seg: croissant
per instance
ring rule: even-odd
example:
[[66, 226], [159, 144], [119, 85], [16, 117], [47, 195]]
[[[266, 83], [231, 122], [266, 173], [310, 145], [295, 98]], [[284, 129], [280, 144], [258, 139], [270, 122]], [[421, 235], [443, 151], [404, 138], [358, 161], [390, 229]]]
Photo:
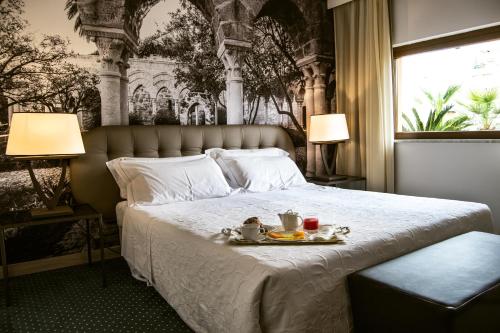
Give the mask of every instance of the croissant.
[[261, 228], [263, 225], [258, 217], [251, 217], [249, 218], [243, 222], [244, 225], [251, 224], [258, 224]]

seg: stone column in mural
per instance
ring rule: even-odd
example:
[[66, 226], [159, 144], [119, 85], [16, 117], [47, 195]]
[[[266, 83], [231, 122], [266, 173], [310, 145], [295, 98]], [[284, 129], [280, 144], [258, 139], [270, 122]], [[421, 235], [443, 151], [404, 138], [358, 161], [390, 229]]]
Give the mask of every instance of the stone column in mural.
[[324, 114], [330, 112], [326, 99], [326, 90], [327, 84], [326, 80], [330, 73], [331, 64], [325, 63], [316, 62], [311, 64], [312, 69], [314, 74], [314, 96], [315, 110], [315, 114]]
[[[329, 76], [331, 68], [331, 61], [313, 61], [304, 63], [298, 62], [305, 78], [305, 85], [304, 104], [306, 107], [306, 122], [307, 130], [309, 130], [310, 116], [315, 115], [329, 113], [330, 111], [326, 99], [326, 94], [327, 80]], [[306, 176], [311, 176], [324, 174], [324, 169], [321, 154], [320, 147], [307, 142], [307, 159]], [[316, 56], [311, 58], [314, 59], [318, 57]]]
[[[314, 114], [323, 114], [330, 113], [330, 109], [328, 105], [326, 100], [326, 96], [327, 78], [329, 77], [331, 66], [329, 63], [319, 62], [315, 62], [311, 64], [314, 75]], [[318, 144], [316, 147], [316, 174], [325, 174], [325, 170], [322, 159], [321, 154], [321, 149]]]
[[265, 113], [264, 124], [268, 124], [269, 120], [269, 102], [270, 98], [266, 96], [264, 104], [265, 108]]
[[299, 88], [294, 94], [296, 106], [296, 116], [300, 125], [303, 127], [306, 125], [303, 120], [303, 116], [302, 114], [304, 101], [305, 89]]
[[232, 46], [224, 46], [219, 53], [219, 56], [222, 60], [224, 64], [226, 72], [226, 98], [227, 120], [227, 124], [243, 124], [243, 112], [244, 100], [243, 89], [242, 66], [243, 56], [245, 49]]
[[122, 70], [123, 64], [122, 56], [125, 46], [122, 40], [118, 39], [103, 37], [96, 37], [95, 42], [97, 46], [99, 54], [99, 61], [101, 65], [99, 71], [100, 82], [99, 87], [101, 99], [101, 122], [102, 126], [111, 125], [118, 125], [122, 124], [122, 84], [121, 84], [123, 73], [126, 77], [126, 69]]
[[119, 67], [121, 76], [120, 77], [120, 103], [121, 125], [129, 125], [129, 114], [128, 101], [129, 103], [128, 90], [129, 81], [127, 71], [130, 66], [128, 63], [128, 53], [125, 49], [122, 57], [122, 61]]
[[306, 108], [306, 121], [307, 139], [307, 143], [306, 147], [307, 151], [306, 176], [309, 177], [315, 176], [316, 172], [316, 149], [315, 145], [311, 144], [308, 139], [309, 139], [310, 118], [314, 113], [314, 74], [310, 66], [305, 66], [301, 68], [305, 78], [305, 83], [304, 104]]

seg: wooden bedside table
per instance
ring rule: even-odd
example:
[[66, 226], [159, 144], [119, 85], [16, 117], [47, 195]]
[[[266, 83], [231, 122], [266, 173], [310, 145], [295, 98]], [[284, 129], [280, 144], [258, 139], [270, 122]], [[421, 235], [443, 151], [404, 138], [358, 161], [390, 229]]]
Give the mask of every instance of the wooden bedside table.
[[307, 181], [316, 185], [329, 186], [342, 188], [351, 189], [366, 190], [366, 178], [362, 177], [354, 176], [344, 176], [347, 178], [337, 180], [327, 181], [319, 179], [314, 177], [306, 178]]
[[102, 284], [105, 288], [106, 282], [104, 268], [104, 251], [102, 214], [93, 209], [90, 205], [84, 204], [83, 205], [72, 206], [74, 213], [70, 215], [44, 218], [39, 218], [33, 219], [29, 210], [17, 211], [12, 211], [0, 214], [0, 246], [2, 263], [6, 305], [10, 305], [8, 271], [7, 256], [5, 242], [5, 229], [22, 227], [62, 223], [73, 222], [84, 220], [86, 224], [87, 252], [88, 265], [92, 265], [91, 248], [91, 236], [90, 231], [91, 221], [97, 221], [100, 240], [100, 256], [102, 276]]

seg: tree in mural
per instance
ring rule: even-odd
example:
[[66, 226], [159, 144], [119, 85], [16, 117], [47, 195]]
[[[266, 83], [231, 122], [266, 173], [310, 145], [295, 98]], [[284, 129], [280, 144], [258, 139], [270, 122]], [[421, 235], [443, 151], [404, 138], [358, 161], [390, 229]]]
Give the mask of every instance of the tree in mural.
[[[181, 8], [170, 15], [170, 20], [152, 36], [144, 40], [139, 47], [139, 56], [157, 55], [170, 58], [181, 64], [175, 71], [176, 82], [191, 91], [208, 92], [214, 100], [224, 106], [224, 102], [220, 97], [225, 88], [225, 76], [224, 67], [217, 55], [215, 35], [211, 25], [198, 9], [185, 0], [181, 0]], [[245, 96], [250, 106], [250, 112], [249, 123], [254, 122], [261, 98], [272, 100], [279, 113], [289, 116], [302, 137], [305, 138], [305, 133], [292, 112], [292, 99], [289, 88], [301, 84], [302, 75], [297, 67], [292, 55], [292, 45], [290, 37], [278, 22], [268, 17], [261, 17], [255, 23], [254, 36], [251, 49], [246, 55], [245, 65], [243, 69], [244, 77]], [[288, 106], [288, 110], [282, 110], [276, 98], [283, 98]]]
[[188, 2], [183, 0], [180, 9], [170, 15], [168, 22], [152, 36], [145, 39], [141, 44], [138, 51], [139, 56], [157, 55], [172, 59], [182, 65], [174, 70], [176, 84], [183, 86], [190, 91], [206, 92], [210, 94], [214, 101], [225, 107], [224, 102], [220, 97], [225, 88], [224, 66], [217, 56], [215, 37], [211, 25], [203, 16], [200, 11]]
[[59, 71], [55, 73], [47, 73], [41, 80], [45, 81], [46, 89], [52, 93], [44, 97], [34, 101], [33, 109], [37, 111], [37, 106], [43, 106], [51, 112], [59, 112], [76, 113], [85, 111], [98, 116], [95, 118], [99, 119], [98, 115], [100, 106], [100, 97], [97, 85], [99, 82], [97, 75], [91, 73], [87, 70], [69, 63], [65, 63]]
[[[251, 100], [255, 98], [259, 100], [261, 96], [268, 100], [272, 100], [279, 114], [287, 115], [292, 121], [297, 130], [305, 137], [305, 133], [293, 113], [293, 97], [291, 91], [292, 87], [303, 85], [303, 76], [292, 55], [293, 51], [293, 45], [289, 35], [280, 23], [269, 17], [265, 16], [256, 20], [254, 24], [254, 31], [251, 49], [245, 59], [246, 69], [244, 72], [245, 83], [247, 83], [247, 98]], [[279, 105], [276, 99], [278, 97], [284, 99], [288, 106], [287, 110], [283, 110]], [[251, 116], [251, 122], [255, 121], [256, 113], [258, 109], [258, 104]]]
[[3, 101], [1, 113], [5, 114], [9, 106], [19, 104], [24, 106], [30, 105], [36, 110], [45, 107], [50, 111], [59, 111], [75, 113], [85, 109], [91, 111], [98, 112], [100, 103], [99, 94], [96, 87], [98, 80], [97, 76], [67, 61], [74, 55], [68, 49], [68, 42], [59, 36], [44, 36], [39, 43], [35, 43], [33, 36], [25, 32], [28, 23], [21, 17], [24, 4], [21, 0], [5, 0], [0, 5], [0, 96]]

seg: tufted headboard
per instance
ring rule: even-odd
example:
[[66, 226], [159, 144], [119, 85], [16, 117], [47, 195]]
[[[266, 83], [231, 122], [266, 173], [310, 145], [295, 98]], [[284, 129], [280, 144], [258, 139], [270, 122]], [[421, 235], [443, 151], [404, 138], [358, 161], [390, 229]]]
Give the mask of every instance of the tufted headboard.
[[112, 176], [106, 167], [105, 162], [120, 157], [171, 157], [201, 154], [206, 149], [218, 147], [228, 149], [245, 149], [275, 147], [281, 148], [289, 152], [291, 158], [295, 160], [295, 150], [291, 139], [284, 129], [276, 126], [260, 125], [185, 126], [174, 125], [160, 125], [156, 126], [115, 126], [99, 127], [83, 134], [83, 142], [87, 153], [71, 161], [70, 166], [72, 192], [77, 202], [89, 204], [102, 213], [105, 219], [115, 219], [115, 205], [122, 200], [119, 195], [119, 190]]

